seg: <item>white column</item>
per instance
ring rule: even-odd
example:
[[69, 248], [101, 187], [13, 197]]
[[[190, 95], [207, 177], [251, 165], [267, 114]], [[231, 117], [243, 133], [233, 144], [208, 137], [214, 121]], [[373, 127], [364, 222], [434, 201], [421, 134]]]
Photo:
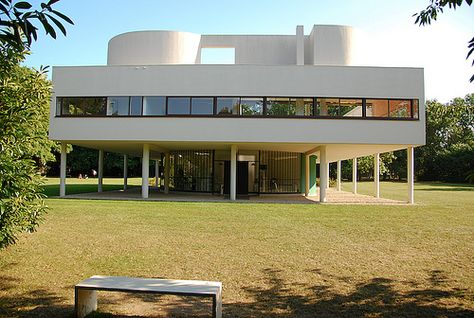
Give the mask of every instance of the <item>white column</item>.
[[167, 194], [169, 193], [169, 186], [170, 168], [170, 153], [168, 152], [166, 153], [165, 154], [165, 164], [164, 162], [165, 172], [164, 189], [164, 193]]
[[326, 168], [328, 172], [327, 178], [326, 187], [328, 190], [330, 187], [330, 164], [328, 161], [327, 166]]
[[414, 148], [412, 147], [408, 147], [407, 150], [407, 173], [408, 193], [408, 203], [413, 204], [414, 204]]
[[326, 146], [321, 146], [320, 151], [320, 200], [319, 200], [321, 203], [326, 202], [326, 187], [329, 177], [328, 179], [329, 174], [327, 161], [326, 156]]
[[305, 155], [305, 196], [309, 196], [310, 180], [310, 157], [309, 155]]
[[300, 25], [298, 25], [296, 29], [296, 65], [304, 65], [304, 26]]
[[128, 180], [128, 155], [125, 154], [123, 157], [123, 189], [126, 190], [127, 190]]
[[341, 162], [339, 159], [337, 162], [337, 191], [341, 191]]
[[142, 166], [142, 198], [148, 198], [149, 194], [149, 184], [148, 186], [149, 178], [149, 147], [148, 143], [143, 145]]
[[374, 156], [374, 177], [375, 193], [375, 197], [378, 198], [380, 197], [380, 154], [378, 153], [377, 152]]
[[64, 197], [66, 194], [66, 170], [67, 154], [66, 149], [67, 151], [67, 145], [65, 142], [61, 142], [61, 147], [60, 168], [60, 197]]
[[353, 158], [353, 171], [352, 175], [353, 183], [353, 191], [351, 191], [355, 194], [357, 194], [357, 157]]
[[155, 187], [158, 187], [159, 185], [158, 179], [159, 171], [159, 161], [157, 160], [155, 160]]
[[237, 146], [232, 144], [231, 149], [231, 157], [230, 178], [230, 200], [236, 200], [237, 172]]
[[98, 169], [98, 192], [102, 192], [103, 190], [103, 168], [104, 156], [104, 152], [103, 150], [99, 150]]

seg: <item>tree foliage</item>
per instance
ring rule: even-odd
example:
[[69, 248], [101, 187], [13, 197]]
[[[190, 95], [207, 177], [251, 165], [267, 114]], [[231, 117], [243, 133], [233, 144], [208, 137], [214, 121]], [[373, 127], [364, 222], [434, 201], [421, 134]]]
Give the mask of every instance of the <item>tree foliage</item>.
[[469, 94], [464, 99], [460, 98], [456, 98], [446, 105], [442, 104], [435, 100], [428, 101], [426, 105], [426, 145], [416, 149], [416, 168], [417, 174], [420, 180], [433, 180], [457, 182], [463, 182], [467, 181], [468, 175], [474, 171], [474, 94]]
[[72, 24], [69, 18], [51, 7], [59, 0], [53, 0], [40, 4], [41, 9], [33, 9], [32, 5], [26, 1], [0, 0], [0, 141], [0, 249], [16, 242], [19, 232], [34, 231], [46, 210], [41, 189], [41, 180], [36, 163], [43, 163], [53, 158], [51, 151], [55, 144], [48, 140], [48, 131], [49, 109], [51, 93], [51, 83], [46, 78], [44, 69], [39, 71], [25, 67], [19, 65], [25, 58], [32, 41], [36, 40], [38, 28], [43, 28], [48, 36], [55, 38], [56, 34], [55, 27], [65, 34], [65, 29], [57, 17]]
[[[432, 20], [436, 21], [440, 13], [443, 13], [444, 8], [447, 6], [451, 9], [456, 9], [464, 3], [469, 6], [473, 5], [472, 4], [473, 0], [430, 0], [430, 4], [423, 10], [417, 13], [412, 16], [416, 17], [415, 24], [422, 26], [431, 24]], [[467, 60], [471, 56], [474, 51], [474, 36], [468, 43], [468, 52], [466, 58]], [[474, 82], [474, 75], [471, 75], [470, 82]], [[474, 57], [471, 65], [474, 66]]]

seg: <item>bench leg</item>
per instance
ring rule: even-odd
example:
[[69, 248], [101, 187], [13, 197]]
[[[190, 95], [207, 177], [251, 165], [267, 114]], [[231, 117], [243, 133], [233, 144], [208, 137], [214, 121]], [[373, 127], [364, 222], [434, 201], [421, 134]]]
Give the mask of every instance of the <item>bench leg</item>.
[[75, 289], [75, 302], [76, 318], [83, 318], [90, 313], [97, 310], [97, 290], [79, 289]]
[[213, 317], [216, 318], [221, 318], [222, 316], [222, 295], [221, 290], [217, 295], [213, 297]]

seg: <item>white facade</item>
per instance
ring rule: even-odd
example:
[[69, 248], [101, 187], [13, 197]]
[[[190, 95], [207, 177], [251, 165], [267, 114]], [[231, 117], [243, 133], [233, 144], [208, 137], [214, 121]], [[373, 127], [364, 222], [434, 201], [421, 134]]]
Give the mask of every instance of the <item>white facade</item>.
[[[203, 149], [228, 151], [230, 156], [232, 145], [240, 151], [280, 151], [300, 153], [302, 157], [312, 154], [324, 159], [325, 164], [342, 160], [423, 145], [425, 141], [424, 78], [422, 68], [363, 67], [351, 65], [352, 54], [352, 28], [344, 26], [315, 26], [309, 35], [303, 35], [303, 27], [297, 27], [296, 35], [205, 35], [168, 31], [146, 31], [120, 34], [109, 41], [108, 66], [70, 67], [53, 67], [54, 94], [51, 106], [50, 138], [67, 143], [140, 157], [144, 154], [144, 148], [149, 147], [150, 159], [159, 158], [173, 150]], [[139, 116], [127, 114], [112, 117], [110, 112], [88, 116], [84, 112], [77, 116], [71, 113], [64, 114], [64, 104], [72, 98], [100, 97], [107, 98], [110, 109], [110, 97], [141, 97], [143, 104], [147, 96], [166, 96], [166, 112], [162, 115], [145, 116], [142, 106]], [[213, 104], [213, 112], [197, 116], [191, 114], [170, 114], [170, 100], [177, 97], [209, 97]], [[239, 107], [243, 107], [244, 98], [261, 98], [261, 112], [248, 117], [239, 112], [228, 117], [217, 114], [219, 99], [241, 96]], [[200, 65], [202, 48], [235, 48], [235, 65]], [[269, 111], [272, 101], [279, 98], [288, 98], [289, 114], [273, 116]], [[304, 98], [312, 103], [303, 115], [294, 110], [295, 104]], [[386, 102], [388, 107], [387, 114], [375, 116], [377, 104]], [[337, 107], [338, 115], [330, 115], [329, 107]], [[348, 104], [352, 111], [342, 114]], [[321, 176], [328, 176], [323, 170]]]

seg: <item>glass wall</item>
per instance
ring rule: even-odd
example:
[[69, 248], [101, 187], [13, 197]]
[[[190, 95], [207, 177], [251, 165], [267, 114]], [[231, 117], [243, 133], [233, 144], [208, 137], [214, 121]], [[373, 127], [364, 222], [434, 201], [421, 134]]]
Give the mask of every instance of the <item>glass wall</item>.
[[171, 115], [189, 115], [190, 113], [190, 98], [188, 97], [169, 97], [168, 100], [168, 114]]
[[[185, 97], [143, 96], [119, 97], [57, 97], [57, 112], [59, 116], [169, 116], [243, 116], [263, 117], [276, 118], [281, 117], [285, 118], [298, 117], [305, 118], [309, 117], [318, 118], [363, 118], [390, 119], [419, 119], [419, 101], [414, 99], [365, 98], [299, 97]], [[104, 99], [108, 101], [104, 107]]]
[[220, 97], [216, 99], [216, 114], [221, 115], [238, 115], [239, 113], [240, 102], [240, 98], [236, 97], [232, 97], [228, 98], [224, 97]]
[[212, 115], [214, 111], [214, 98], [207, 98], [209, 97], [201, 98], [197, 98], [193, 97], [191, 100], [191, 114], [200, 115]]
[[143, 99], [143, 115], [154, 116], [161, 116], [166, 114], [166, 97], [156, 96], [145, 96]]
[[260, 154], [259, 166], [260, 174], [260, 193], [300, 193], [301, 164], [300, 153], [269, 151], [261, 151]]
[[114, 116], [125, 116], [129, 115], [129, 109], [130, 97], [109, 97], [108, 100], [107, 115]]
[[213, 171], [212, 167], [213, 163], [213, 152], [210, 150], [183, 150], [179, 151], [170, 152], [170, 189], [177, 191], [211, 192], [212, 190]]
[[106, 113], [107, 101], [107, 97], [57, 97], [57, 114], [65, 116], [104, 116]]
[[366, 116], [369, 117], [388, 117], [388, 100], [386, 99], [367, 99], [366, 102]]
[[411, 104], [410, 100], [389, 100], [389, 117], [403, 118], [407, 118], [411, 117]]
[[244, 116], [248, 116], [263, 115], [263, 109], [264, 99], [262, 98], [256, 98], [242, 97], [240, 103], [240, 114]]

